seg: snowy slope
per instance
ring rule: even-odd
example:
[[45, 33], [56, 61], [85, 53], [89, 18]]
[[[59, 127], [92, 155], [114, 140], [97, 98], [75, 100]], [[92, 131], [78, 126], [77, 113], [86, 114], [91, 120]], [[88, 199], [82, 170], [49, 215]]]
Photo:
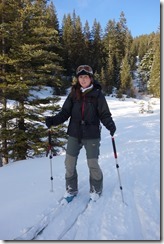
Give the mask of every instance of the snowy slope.
[[[100, 152], [100, 165], [104, 174], [104, 187], [103, 194], [99, 201], [90, 205], [84, 210], [86, 204], [89, 196], [89, 177], [84, 148], [81, 150], [78, 161], [79, 191], [79, 196], [73, 202], [66, 206], [59, 206], [58, 200], [62, 197], [65, 191], [65, 172], [64, 163], [65, 155], [57, 156], [52, 158], [53, 170], [53, 187], [54, 191], [50, 192], [51, 187], [50, 174], [50, 161], [49, 157], [39, 158], [12, 163], [0, 168], [0, 194], [1, 198], [0, 219], [0, 240], [12, 240], [17, 237], [26, 232], [27, 228], [35, 224], [42, 223], [42, 220], [50, 222], [46, 229], [35, 239], [40, 240], [143, 240], [160, 240], [160, 100], [147, 97], [143, 100], [146, 107], [150, 99], [154, 113], [139, 113], [140, 104], [141, 100], [128, 98], [124, 101], [120, 101], [115, 98], [107, 97], [108, 103], [118, 130], [115, 135], [115, 141], [117, 150], [119, 169], [123, 191], [124, 199], [127, 205], [122, 202], [121, 193], [111, 139], [110, 135], [106, 128], [102, 126], [102, 136]], [[61, 105], [66, 98], [62, 96]], [[46, 215], [51, 211], [52, 215]], [[67, 229], [72, 224], [71, 229]]]

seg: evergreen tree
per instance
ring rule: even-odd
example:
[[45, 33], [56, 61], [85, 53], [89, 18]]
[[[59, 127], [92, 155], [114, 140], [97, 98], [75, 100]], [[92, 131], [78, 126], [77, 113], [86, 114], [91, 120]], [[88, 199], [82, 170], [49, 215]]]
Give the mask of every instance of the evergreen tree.
[[47, 21], [49, 26], [53, 27], [56, 31], [58, 31], [59, 34], [59, 21], [58, 21], [56, 9], [54, 4], [53, 3], [52, 1], [50, 4], [50, 5], [47, 6], [47, 13], [49, 16]]
[[135, 57], [138, 56], [139, 56], [140, 60], [142, 59], [146, 52], [147, 54], [148, 50], [152, 48], [154, 36], [155, 34], [153, 33], [149, 35], [142, 35], [137, 37], [133, 39], [132, 47], [133, 49], [133, 53]]
[[130, 71], [130, 64], [129, 66], [127, 55], [123, 58], [122, 62], [120, 74], [121, 85], [120, 86], [121, 91], [129, 96], [131, 95], [132, 83], [132, 79]]
[[72, 67], [75, 74], [75, 72], [76, 68], [81, 64], [85, 63], [85, 55], [84, 57], [85, 49], [85, 44], [83, 32], [82, 24], [79, 16], [76, 16], [75, 11], [74, 14], [73, 23], [74, 27], [73, 44], [73, 55], [72, 59], [73, 63], [73, 67]]
[[116, 30], [115, 47], [115, 57], [116, 63], [115, 67], [116, 77], [117, 86], [119, 89], [121, 81], [120, 78], [120, 70], [122, 62], [122, 61], [127, 54], [128, 54], [127, 52], [129, 48], [129, 32], [126, 24], [126, 20], [123, 10], [120, 14], [120, 18], [116, 25]]
[[125, 55], [125, 53], [128, 48], [127, 43], [128, 45], [127, 40], [127, 35], [128, 29], [126, 25], [126, 20], [123, 10], [120, 14], [120, 18], [118, 23], [117, 21], [116, 28], [116, 46], [117, 44], [116, 49], [116, 54], [119, 61], [121, 64], [122, 59]]
[[17, 31], [14, 24], [16, 19], [18, 15], [19, 1], [15, 1], [11, 0], [8, 1], [2, 0], [0, 6], [0, 16], [1, 14], [0, 23], [0, 27], [1, 29], [0, 36], [1, 43], [0, 50], [0, 95], [1, 99], [0, 100], [1, 104], [0, 109], [0, 141], [1, 145], [0, 148], [4, 163], [8, 163], [9, 159], [8, 145], [10, 136], [12, 134], [8, 127], [8, 123], [13, 121], [11, 121], [11, 120], [13, 116], [13, 112], [7, 104], [9, 98], [10, 98], [9, 94], [13, 89], [13, 82], [12, 75], [13, 71], [12, 66], [12, 61], [9, 55], [9, 51], [12, 46], [14, 42], [14, 34]]
[[106, 54], [105, 58], [106, 62], [105, 68], [106, 72], [106, 86], [107, 86], [106, 90], [110, 90], [108, 89], [109, 85], [111, 88], [112, 86], [117, 87], [117, 78], [116, 69], [117, 63], [115, 53], [116, 34], [116, 24], [115, 20], [111, 21], [112, 20], [109, 20], [106, 28], [105, 33], [103, 40], [104, 49]]
[[92, 46], [91, 33], [88, 21], [86, 21], [85, 24], [83, 32], [84, 36], [84, 44], [85, 46], [84, 51], [84, 55], [83, 55], [85, 60], [84, 63], [84, 64], [88, 64], [88, 65], [92, 66]]
[[96, 19], [95, 18], [93, 25], [91, 33], [92, 45], [92, 56], [91, 61], [94, 72], [95, 71], [100, 74], [103, 62], [103, 57], [102, 40], [102, 31], [100, 23], [96, 21]]
[[75, 75], [75, 71], [77, 67], [81, 64], [85, 63], [86, 59], [85, 55], [83, 54], [87, 53], [84, 51], [86, 50], [82, 24], [79, 16], [76, 15], [75, 11], [73, 11], [73, 13], [72, 18], [70, 14], [69, 14], [63, 18], [62, 33], [62, 37], [63, 55], [62, 55], [64, 62], [64, 67], [66, 71], [66, 76], [72, 77], [70, 76]]
[[108, 94], [112, 93], [113, 87], [117, 87], [115, 81], [115, 75], [114, 62], [114, 58], [111, 54], [108, 59], [108, 66], [106, 70], [106, 89]]
[[[10, 79], [7, 80], [7, 84], [12, 83], [12, 89], [8, 95], [15, 103], [14, 115], [12, 119], [12, 124], [8, 124], [8, 131], [12, 131], [8, 144], [8, 152], [10, 152], [10, 157], [15, 160], [25, 159], [25, 158], [36, 155], [40, 155], [46, 150], [46, 146], [44, 142], [46, 134], [46, 131], [41, 123], [44, 122], [44, 113], [46, 109], [56, 111], [60, 108], [56, 103], [59, 99], [55, 96], [52, 98], [40, 98], [37, 94], [43, 87], [49, 83], [55, 85], [60, 83], [60, 74], [61, 70], [60, 63], [60, 57], [54, 52], [58, 47], [59, 43], [58, 32], [51, 25], [49, 11], [46, 5], [46, 1], [30, 1], [21, 1], [21, 3], [17, 9], [17, 17], [13, 23], [12, 21], [13, 32], [12, 36], [13, 40], [12, 44], [8, 51], [8, 55], [11, 59], [10, 64]], [[55, 129], [59, 132], [57, 141], [63, 133], [63, 128], [59, 128]], [[58, 146], [63, 146], [64, 143], [58, 142]], [[49, 103], [49, 106], [44, 106]], [[2, 119], [4, 116], [2, 113]]]
[[154, 52], [153, 61], [151, 69], [150, 78], [148, 84], [148, 88], [150, 93], [157, 97], [160, 97], [160, 34], [158, 31], [154, 39]]
[[73, 71], [72, 70], [73, 63], [72, 59], [72, 55], [73, 45], [72, 46], [73, 40], [74, 30], [71, 16], [70, 14], [66, 15], [68, 16], [64, 15], [62, 25], [62, 36], [61, 41], [63, 50], [62, 55], [63, 61], [63, 65], [65, 69], [66, 72], [65, 73], [66, 76], [71, 76]]
[[150, 49], [149, 49], [142, 59], [138, 68], [138, 71], [141, 78], [140, 85], [140, 90], [145, 91], [147, 90], [147, 86], [150, 76], [151, 69], [153, 61], [154, 52], [152, 48]]
[[101, 87], [102, 85], [102, 89], [105, 95], [106, 93], [107, 95], [107, 90], [106, 81], [105, 72], [103, 68], [102, 67], [101, 72], [98, 78], [100, 81]]

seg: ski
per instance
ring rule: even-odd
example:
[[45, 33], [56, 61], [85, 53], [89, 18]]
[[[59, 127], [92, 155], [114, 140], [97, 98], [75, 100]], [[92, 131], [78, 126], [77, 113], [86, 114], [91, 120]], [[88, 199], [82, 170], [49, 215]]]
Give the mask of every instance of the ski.
[[60, 212], [63, 206], [63, 205], [60, 204], [63, 198], [62, 197], [59, 201], [58, 200], [59, 204], [56, 208], [53, 208], [40, 219], [39, 222], [30, 227], [26, 228], [25, 232], [21, 235], [14, 239], [15, 240], [34, 240], [36, 236], [44, 230], [47, 226]]
[[78, 220], [81, 215], [84, 214], [84, 213], [91, 204], [91, 202], [92, 202], [89, 198], [88, 201], [81, 211], [75, 216], [76, 215], [72, 216], [72, 217], [69, 225], [66, 226], [61, 233], [56, 239], [57, 240], [62, 240], [63, 238], [66, 234], [75, 224]]
[[[46, 237], [46, 231], [48, 231], [48, 233], [51, 228], [53, 232], [53, 235], [53, 240], [57, 240], [61, 240], [66, 233], [72, 228], [78, 219], [79, 216], [84, 213], [84, 212], [88, 206], [89, 200], [89, 199], [82, 199], [78, 197], [71, 202], [66, 205], [63, 206], [65, 206], [62, 211], [62, 214], [58, 216], [56, 216], [53, 220], [42, 232], [38, 233], [38, 235], [32, 240], [45, 240], [44, 238], [44, 234]], [[57, 228], [54, 227], [58, 226], [61, 221], [65, 222], [64, 223], [64, 225], [61, 225], [60, 228], [61, 229]], [[49, 237], [50, 239], [48, 240], [52, 240], [51, 238], [52, 238], [50, 235]], [[63, 216], [66, 216], [64, 219]], [[55, 232], [53, 231], [54, 229], [55, 231]]]
[[60, 215], [62, 211], [64, 211], [65, 208], [66, 214], [69, 210], [69, 206], [72, 206], [72, 204], [75, 208], [77, 205], [77, 216], [75, 213], [75, 216], [71, 216], [71, 221], [67, 228], [64, 229], [60, 235], [59, 233], [59, 238], [63, 238], [61, 237], [74, 225], [78, 218], [78, 216], [82, 214], [88, 206], [89, 200], [86, 201], [85, 204], [79, 205], [78, 201], [80, 201], [79, 195], [70, 202], [66, 204], [63, 204], [63, 199], [62, 197], [59, 201], [58, 200], [59, 204], [56, 208], [52, 208], [47, 214], [44, 214], [44, 215], [37, 223], [30, 227], [26, 228], [25, 232], [21, 235], [14, 239], [15, 240], [36, 240], [37, 237], [40, 236], [49, 224], [56, 219], [60, 219]]
[[94, 204], [96, 204], [99, 199], [95, 200], [93, 200], [90, 198], [89, 198], [81, 210], [76, 216], [74, 214], [71, 218], [71, 221], [68, 222], [70, 223], [66, 226], [65, 227], [61, 232], [60, 235], [57, 235], [59, 236], [54, 239], [57, 240], [64, 240], [63, 238], [72, 227], [73, 229], [73, 227], [76, 223], [80, 217], [82, 215], [86, 212], [89, 207], [94, 206]]

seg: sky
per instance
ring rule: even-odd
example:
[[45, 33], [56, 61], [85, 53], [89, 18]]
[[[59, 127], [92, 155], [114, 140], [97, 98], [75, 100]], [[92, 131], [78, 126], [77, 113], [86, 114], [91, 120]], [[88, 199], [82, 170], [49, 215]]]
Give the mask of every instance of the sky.
[[133, 37], [135, 37], [144, 34], [149, 34], [158, 30], [160, 23], [160, 0], [139, 0], [135, 1], [129, 0], [61, 0], [53, 0], [56, 10], [60, 26], [61, 26], [64, 14], [68, 14], [69, 12], [72, 16], [74, 9], [77, 16], [79, 14], [83, 27], [87, 19], [88, 20], [90, 28], [92, 28], [93, 24], [95, 18], [100, 23], [103, 30], [104, 31], [107, 24], [109, 20], [119, 21], [121, 11], [123, 11], [125, 15], [127, 22], [127, 26], [131, 33]]
[[[101, 241], [108, 240], [154, 240], [159, 242], [161, 236], [160, 229], [161, 218], [160, 207], [160, 107], [160, 99], [149, 97], [127, 98], [123, 101], [107, 95], [106, 99], [117, 128], [114, 138], [116, 147], [117, 157], [117, 162], [114, 155], [111, 138], [109, 131], [102, 125], [99, 163], [103, 173], [103, 194], [97, 202], [90, 203], [86, 209], [89, 198], [89, 171], [87, 166], [86, 155], [84, 148], [80, 151], [77, 164], [79, 194], [70, 204], [64, 206], [60, 205], [60, 200], [65, 192], [65, 168], [64, 164], [65, 156], [65, 151], [60, 155], [53, 157], [51, 163], [49, 157], [36, 158], [14, 162], [0, 168], [0, 194], [1, 198], [0, 217], [0, 240], [30, 240], [37, 230], [47, 225], [44, 231], [39, 235], [34, 238], [40, 242], [50, 240], [97, 240]], [[67, 96], [63, 96], [58, 104], [62, 105]], [[139, 113], [142, 102], [144, 105], [144, 113]], [[53, 181], [50, 180], [51, 173], [50, 166], [52, 162], [52, 171]], [[117, 173], [116, 162], [120, 166]], [[39, 93], [47, 97], [48, 93]], [[152, 106], [148, 110], [148, 104]], [[120, 184], [119, 181], [118, 171], [120, 176]], [[122, 190], [119, 189], [121, 184]]]

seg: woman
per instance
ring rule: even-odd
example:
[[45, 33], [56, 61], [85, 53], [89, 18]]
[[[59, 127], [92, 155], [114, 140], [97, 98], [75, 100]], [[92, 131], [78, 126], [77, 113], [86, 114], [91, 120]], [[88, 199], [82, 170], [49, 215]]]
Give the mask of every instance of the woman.
[[78, 177], [76, 169], [77, 160], [80, 150], [83, 146], [85, 147], [87, 159], [87, 163], [89, 168], [90, 182], [90, 199], [95, 201], [99, 198], [102, 193], [103, 187], [103, 174], [98, 163], [99, 152], [100, 144], [100, 136], [101, 132], [100, 121], [110, 132], [112, 137], [117, 129], [113, 120], [105, 98], [101, 91], [101, 87], [93, 78], [93, 71], [91, 67], [87, 65], [80, 65], [76, 71], [77, 83], [71, 87], [73, 88], [65, 101], [60, 112], [56, 116], [46, 117], [46, 124], [49, 129], [52, 126], [56, 126], [64, 122], [70, 118], [67, 132], [69, 136], [68, 138], [65, 162], [66, 174], [65, 172], [66, 186], [66, 193], [63, 198], [69, 203], [78, 192]]

